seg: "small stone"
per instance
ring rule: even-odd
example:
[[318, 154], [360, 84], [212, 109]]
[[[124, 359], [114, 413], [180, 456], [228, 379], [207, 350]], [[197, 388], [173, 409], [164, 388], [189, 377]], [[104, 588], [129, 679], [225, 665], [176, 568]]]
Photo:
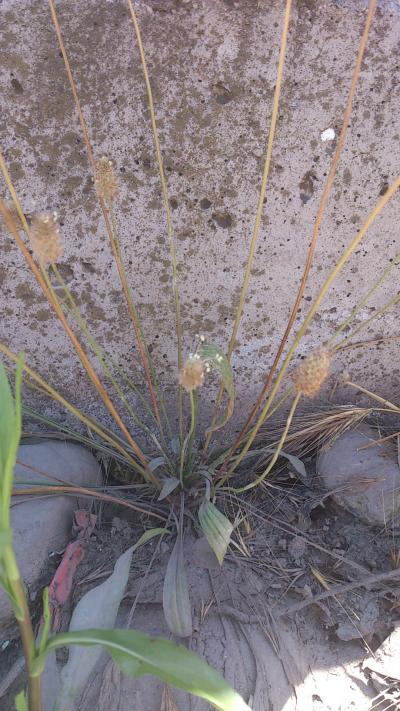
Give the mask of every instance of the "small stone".
[[[62, 495], [45, 497], [12, 497], [11, 520], [14, 547], [22, 578], [32, 594], [47, 566], [50, 553], [54, 551], [62, 551], [70, 540], [74, 513], [77, 508], [90, 506], [90, 501], [86, 498], [77, 503], [77, 497]], [[97, 485], [101, 482], [100, 466], [89, 450], [78, 445], [64, 442], [50, 441], [19, 446], [17, 455], [18, 463], [15, 468], [14, 475], [15, 488], [28, 485], [47, 484], [54, 485], [54, 480], [38, 473], [40, 471], [73, 484], [88, 487]], [[0, 589], [0, 629], [4, 630], [13, 620], [13, 615], [5, 593]]]
[[377, 432], [363, 423], [355, 429], [347, 432], [335, 440], [330, 448], [324, 450], [318, 459], [317, 470], [326, 489], [333, 492], [332, 497], [339, 505], [348, 510], [367, 523], [374, 526], [396, 527], [400, 525], [400, 470], [395, 450], [389, 442], [371, 445], [378, 437]]
[[299, 562], [303, 556], [306, 550], [307, 545], [305, 539], [296, 536], [289, 544], [288, 551], [291, 556], [295, 562]]

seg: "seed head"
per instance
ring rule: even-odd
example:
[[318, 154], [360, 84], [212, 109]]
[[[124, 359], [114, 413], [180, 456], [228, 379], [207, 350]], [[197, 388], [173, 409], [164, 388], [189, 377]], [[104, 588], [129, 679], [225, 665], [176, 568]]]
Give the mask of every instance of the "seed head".
[[96, 162], [95, 186], [99, 196], [109, 203], [113, 201], [118, 195], [119, 190], [113, 162], [105, 156], [99, 158]]
[[314, 397], [319, 391], [329, 374], [331, 358], [328, 350], [322, 347], [317, 349], [305, 358], [305, 360], [301, 363], [293, 374], [292, 378], [296, 391], [308, 397]]
[[45, 264], [51, 264], [57, 262], [61, 257], [63, 253], [63, 249], [60, 238], [60, 233], [57, 213], [51, 213], [47, 212], [37, 214], [33, 216], [30, 232], [31, 244], [35, 255], [37, 259]]
[[203, 385], [205, 373], [205, 364], [198, 354], [192, 354], [187, 359], [180, 372], [179, 381], [180, 383], [188, 392], [196, 389]]

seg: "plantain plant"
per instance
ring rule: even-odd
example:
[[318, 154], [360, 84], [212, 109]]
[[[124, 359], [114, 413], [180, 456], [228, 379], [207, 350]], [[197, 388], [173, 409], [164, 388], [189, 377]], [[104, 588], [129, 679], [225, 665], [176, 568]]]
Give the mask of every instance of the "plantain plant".
[[[242, 319], [264, 209], [282, 86], [292, 4], [292, 0], [284, 2], [279, 56], [270, 123], [258, 201], [232, 334], [226, 349], [208, 342], [200, 334], [191, 354], [183, 355], [181, 309], [175, 240], [168, 189], [157, 127], [157, 119], [141, 33], [132, 0], [127, 3], [141, 60], [164, 207], [171, 266], [171, 284], [174, 303], [177, 351], [177, 425], [175, 429], [165, 405], [162, 391], [124, 263], [115, 216], [118, 209], [118, 182], [111, 158], [94, 154], [54, 1], [48, 0], [50, 15], [60, 48], [81, 128], [100, 209], [117, 269], [137, 349], [137, 369], [146, 387], [145, 395], [130, 373], [124, 372], [92, 333], [57, 266], [62, 259], [63, 247], [57, 216], [53, 213], [37, 213], [29, 225], [4, 159], [0, 153], [0, 166], [12, 203], [0, 199], [0, 213], [7, 229], [64, 330], [88, 377], [114, 424], [113, 429], [92, 418], [62, 395], [36, 371], [21, 361], [8, 345], [0, 342], [0, 350], [8, 361], [17, 365], [16, 411], [19, 407], [19, 391], [22, 374], [26, 386], [49, 397], [68, 411], [92, 434], [89, 438], [58, 423], [58, 429], [115, 458], [128, 469], [133, 479], [143, 481], [169, 509], [176, 526], [176, 541], [166, 571], [163, 600], [165, 616], [171, 631], [178, 636], [190, 636], [192, 629], [190, 602], [184, 567], [183, 541], [185, 508], [194, 509], [201, 529], [222, 565], [234, 527], [217, 504], [227, 492], [239, 495], [261, 484], [270, 473], [281, 454], [285, 456], [284, 447], [299, 401], [316, 395], [328, 376], [334, 354], [353, 346], [352, 338], [400, 301], [397, 294], [369, 319], [352, 329], [354, 319], [398, 263], [399, 254], [354, 306], [350, 315], [336, 330], [327, 342], [317, 344], [292, 374], [292, 383], [282, 387], [295, 355], [332, 283], [351, 257], [375, 220], [400, 187], [399, 175], [372, 208], [361, 228], [344, 250], [314, 298], [296, 333], [292, 333], [299, 307], [306, 288], [320, 232], [320, 227], [345, 142], [355, 93], [377, 0], [370, 0], [356, 57], [341, 128], [317, 213], [303, 274], [284, 333], [271, 367], [267, 371], [257, 400], [249, 412], [238, 436], [219, 449], [212, 446], [214, 434], [227, 423], [234, 410], [235, 390], [231, 361]], [[281, 407], [289, 408], [286, 422], [275, 449], [268, 451], [268, 459], [261, 472], [249, 481], [238, 482], [264, 423]], [[30, 633], [26, 654], [32, 689], [29, 693], [34, 695], [46, 650], [71, 641], [83, 643], [81, 638], [51, 638], [38, 653]], [[209, 426], [199, 432], [199, 401], [211, 370], [218, 374], [220, 385]], [[16, 612], [24, 620], [28, 612], [14, 590], [10, 590], [9, 569], [5, 578]], [[7, 515], [2, 549], [10, 556], [12, 552]], [[94, 631], [86, 637], [88, 644], [98, 642], [101, 638]], [[103, 637], [103, 642], [116, 659], [120, 653]], [[49, 420], [30, 408], [29, 415], [49, 424]], [[134, 433], [139, 430], [147, 446], [140, 446]], [[13, 468], [9, 462], [6, 478], [10, 483]], [[138, 633], [132, 633], [132, 645], [139, 644]], [[171, 656], [171, 664], [178, 663], [176, 650]], [[28, 625], [20, 627], [23, 640]], [[20, 434], [13, 429], [14, 445]], [[20, 598], [23, 588], [19, 580], [18, 587]], [[13, 414], [16, 428], [19, 416]], [[219, 708], [240, 708], [234, 705]]]
[[224, 680], [220, 675], [196, 655], [185, 648], [165, 639], [150, 637], [146, 634], [132, 630], [117, 630], [91, 629], [50, 635], [50, 616], [47, 589], [43, 593], [43, 620], [40, 641], [36, 642], [27, 603], [24, 585], [21, 579], [13, 547], [10, 523], [10, 503], [14, 470], [21, 433], [21, 385], [23, 365], [23, 358], [19, 357], [16, 370], [15, 393], [13, 398], [4, 366], [0, 365], [0, 584], [7, 594], [19, 626], [28, 676], [28, 688], [16, 697], [16, 711], [41, 711], [41, 678], [48, 654], [59, 648], [74, 645], [86, 647], [101, 645], [126, 675], [137, 677], [146, 674], [152, 674], [169, 684], [205, 699], [220, 711], [244, 711], [249, 708], [242, 699]]

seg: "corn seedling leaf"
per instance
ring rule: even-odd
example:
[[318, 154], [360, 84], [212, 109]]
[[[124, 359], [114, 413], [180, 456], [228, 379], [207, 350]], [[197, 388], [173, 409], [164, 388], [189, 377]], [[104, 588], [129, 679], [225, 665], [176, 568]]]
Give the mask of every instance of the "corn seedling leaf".
[[[49, 640], [46, 651], [69, 645], [78, 645], [84, 647], [103, 646], [111, 656], [114, 661], [126, 675], [137, 677], [147, 674], [152, 674], [170, 685], [205, 699], [219, 711], [252, 711], [239, 694], [230, 687], [220, 674], [194, 653], [182, 646], [161, 638], [152, 638], [147, 634], [133, 630], [101, 630], [89, 629], [78, 632], [72, 632], [56, 635]], [[44, 664], [43, 655], [35, 660], [33, 674], [39, 674]]]
[[225, 414], [215, 425], [207, 430], [207, 434], [215, 431], [224, 426], [233, 414], [235, 395], [235, 391], [232, 368], [228, 359], [220, 347], [209, 344], [202, 344], [198, 351], [199, 356], [217, 370], [220, 376], [222, 384], [228, 396], [228, 402]]
[[17, 694], [14, 700], [15, 704], [16, 711], [28, 711], [28, 707], [25, 693], [23, 690]]
[[0, 559], [6, 547], [11, 544], [12, 540], [12, 533], [11, 529], [6, 529], [8, 530], [0, 530]]
[[173, 550], [169, 559], [163, 585], [163, 608], [166, 621], [171, 632], [177, 636], [182, 637], [186, 637], [192, 635], [192, 625], [191, 606], [189, 596], [188, 584], [185, 569], [183, 549], [183, 536], [179, 530]]
[[15, 382], [15, 402], [11, 390], [3, 363], [0, 363], [0, 500], [1, 504], [0, 517], [0, 528], [4, 528], [2, 519], [8, 517], [9, 502], [11, 493], [13, 473], [21, 432], [21, 385], [23, 362], [22, 354], [18, 359]]
[[176, 489], [180, 483], [179, 479], [175, 477], [171, 477], [164, 480], [164, 481], [158, 500], [160, 501], [164, 499]]
[[230, 540], [233, 529], [233, 526], [226, 516], [219, 511], [214, 504], [207, 500], [204, 500], [199, 509], [198, 516], [200, 524], [209, 544], [214, 552], [221, 566], [222, 565]]

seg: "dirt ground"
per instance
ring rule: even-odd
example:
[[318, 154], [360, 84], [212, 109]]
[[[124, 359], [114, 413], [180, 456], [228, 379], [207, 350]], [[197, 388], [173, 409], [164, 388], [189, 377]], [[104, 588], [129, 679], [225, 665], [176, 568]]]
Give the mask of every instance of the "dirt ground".
[[[368, 667], [383, 642], [400, 623], [400, 535], [387, 530], [372, 529], [320, 493], [312, 475], [313, 463], [307, 462], [310, 482], [299, 481], [286, 465], [268, 483], [240, 502], [231, 498], [220, 498], [219, 504], [236, 524], [233, 544], [221, 569], [202, 538], [194, 517], [187, 516], [185, 546], [190, 592], [194, 616], [194, 632], [187, 645], [221, 671], [256, 711], [345, 711], [352, 709], [367, 711], [400, 708], [400, 682], [369, 671]], [[112, 665], [104, 659], [79, 705], [79, 711], [116, 711], [174, 709], [172, 699], [178, 710], [191, 709], [198, 711], [208, 708], [206, 703], [172, 690], [167, 700], [161, 683], [144, 678], [139, 680], [123, 679]], [[162, 613], [162, 589], [164, 572], [172, 544], [165, 539], [161, 543], [151, 542], [135, 554], [125, 597], [117, 626], [124, 626], [134, 603], [133, 626], [153, 634], [169, 635]], [[70, 607], [90, 588], [109, 576], [117, 556], [142, 534], [143, 524], [134, 513], [125, 509], [107, 506], [100, 511], [99, 527], [91, 539], [85, 561], [81, 564]], [[19, 654], [14, 642], [1, 652], [3, 675]], [[20, 675], [2, 702], [2, 710], [11, 711], [13, 696], [24, 680]], [[70, 609], [65, 609], [63, 623], [67, 626]]]

